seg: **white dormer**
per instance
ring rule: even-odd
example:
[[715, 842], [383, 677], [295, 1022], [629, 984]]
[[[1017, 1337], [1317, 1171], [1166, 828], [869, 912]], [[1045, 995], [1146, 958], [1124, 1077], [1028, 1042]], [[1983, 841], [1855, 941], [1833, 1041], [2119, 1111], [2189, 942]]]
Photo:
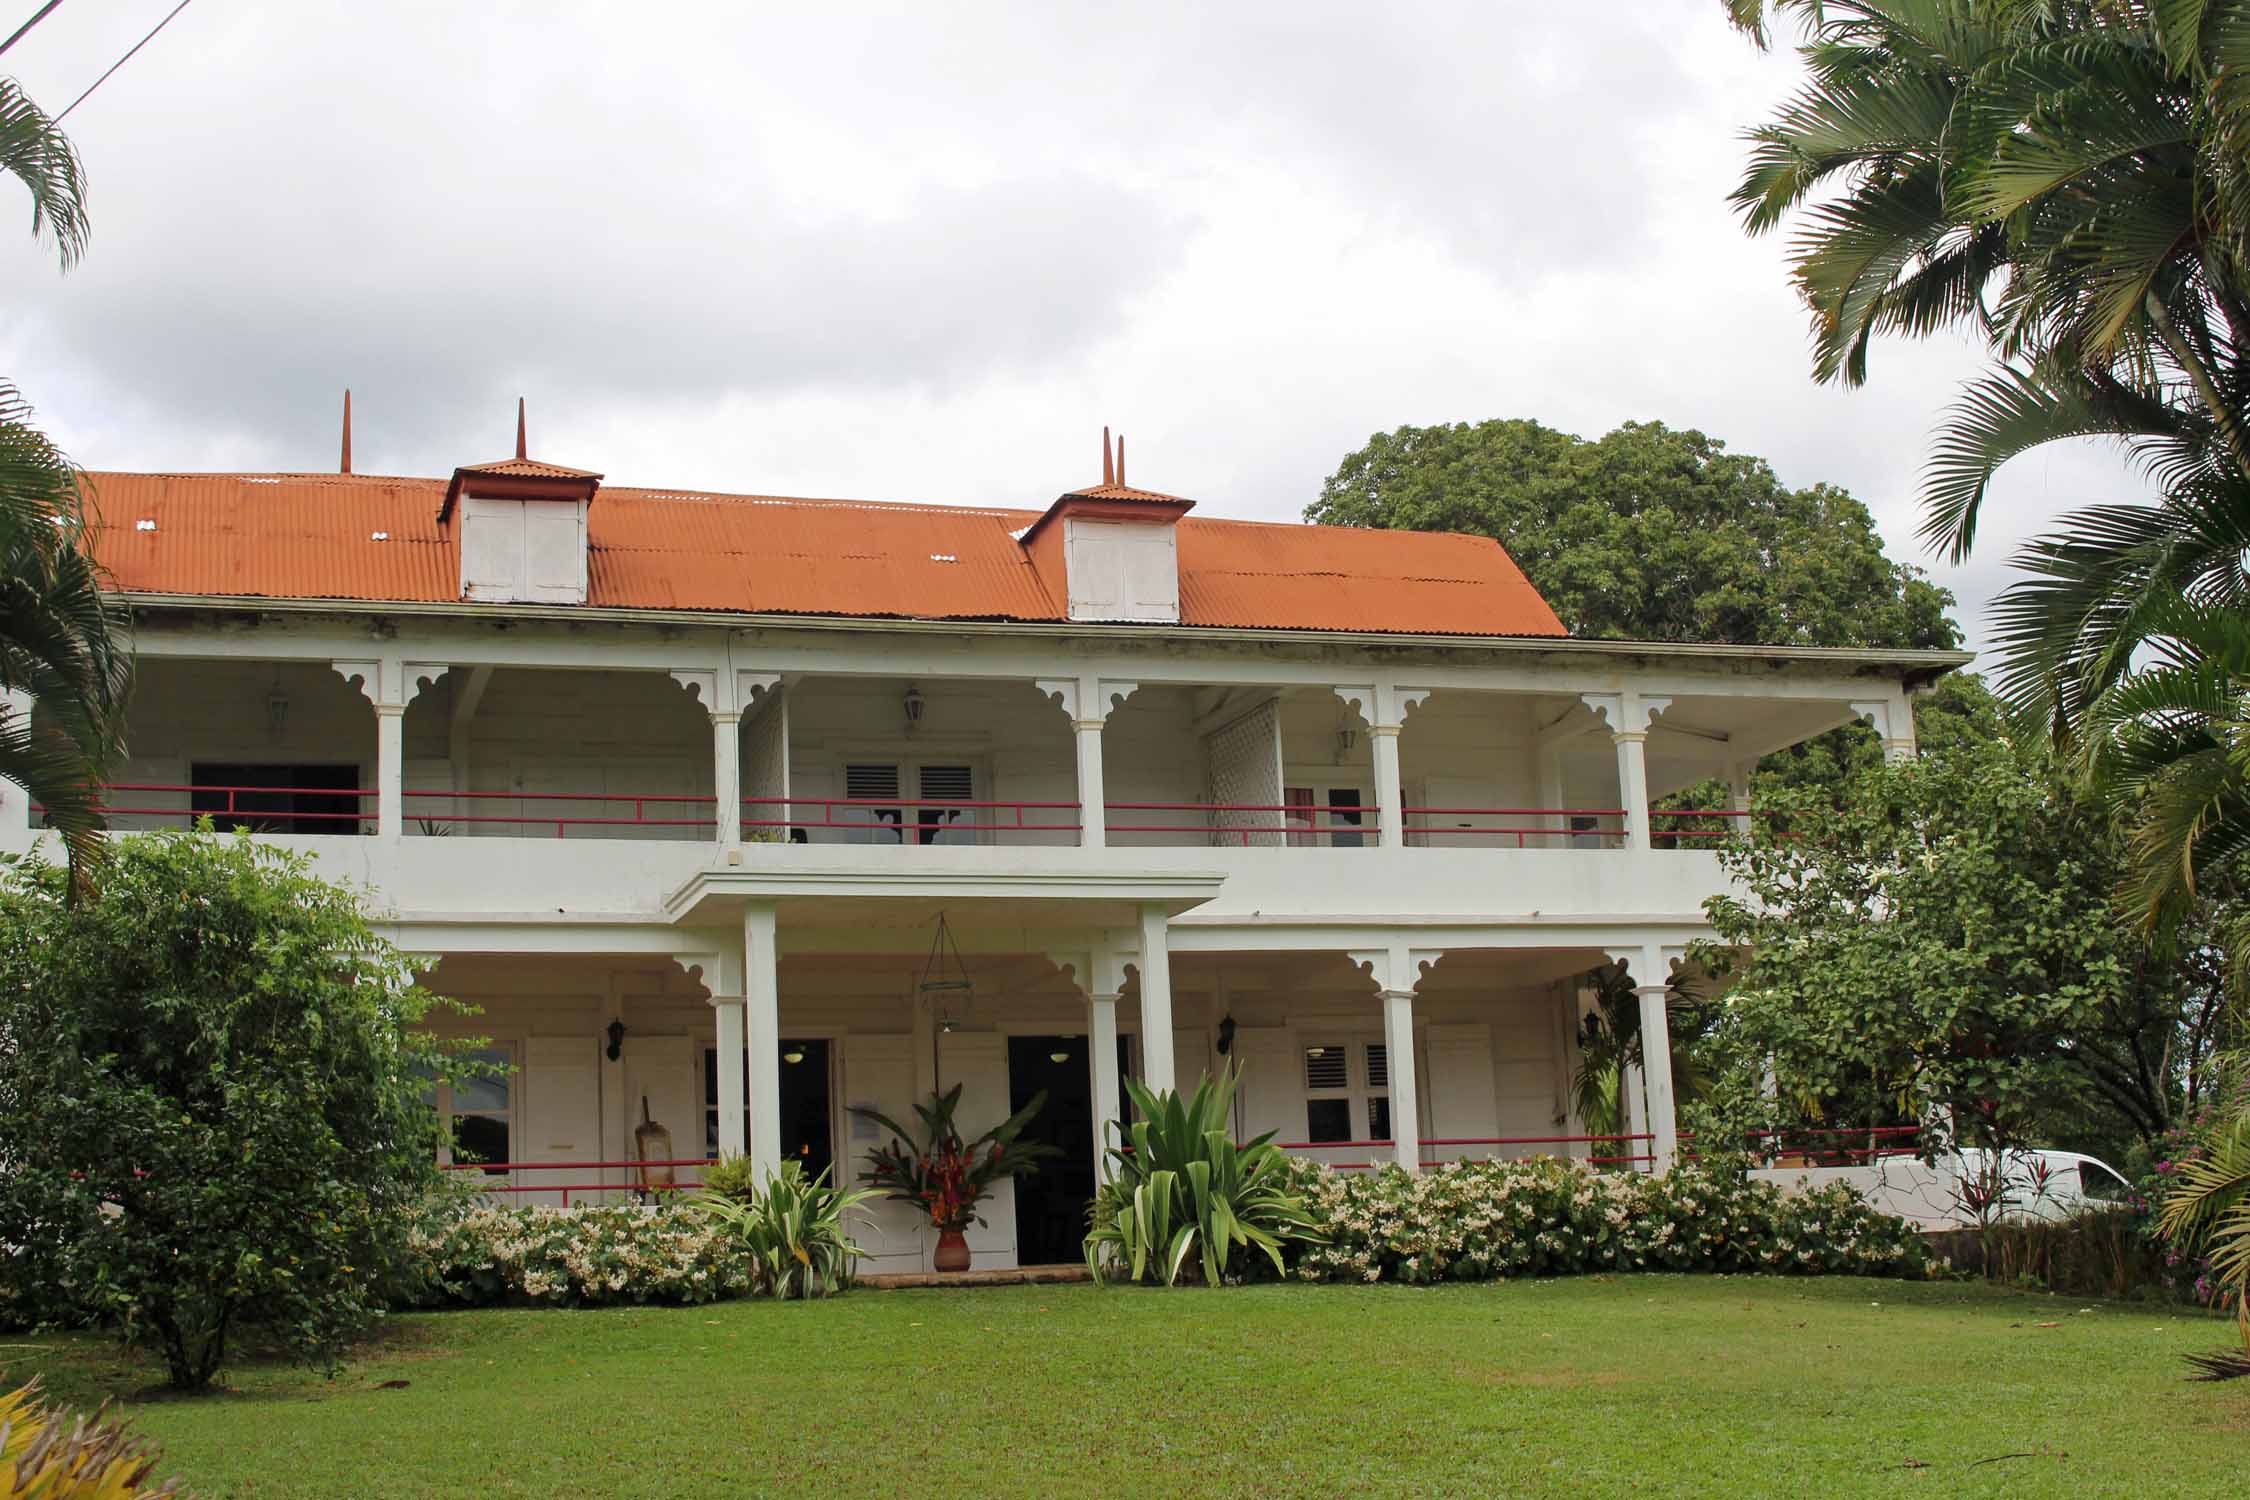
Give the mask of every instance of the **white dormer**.
[[1083, 514], [1064, 517], [1065, 561], [1069, 618], [1074, 621], [1179, 622], [1180, 604], [1176, 527], [1168, 522], [1136, 519], [1098, 519]]
[[588, 596], [588, 525], [590, 507], [602, 475], [529, 460], [520, 453], [516, 459], [456, 469], [438, 518], [441, 525], [456, 517], [459, 526], [460, 598], [483, 602], [584, 603]]

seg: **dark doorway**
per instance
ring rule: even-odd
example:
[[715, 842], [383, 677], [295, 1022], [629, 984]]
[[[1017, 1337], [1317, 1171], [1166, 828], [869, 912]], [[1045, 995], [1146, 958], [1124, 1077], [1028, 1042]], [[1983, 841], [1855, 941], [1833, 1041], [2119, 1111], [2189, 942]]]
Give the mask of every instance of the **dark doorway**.
[[210, 816], [221, 833], [243, 828], [255, 833], [358, 835], [362, 826], [359, 766], [329, 764], [248, 764], [197, 762], [191, 766], [190, 812]]
[[1009, 1075], [1011, 1111], [1021, 1110], [1042, 1089], [1047, 1093], [1046, 1104], [1025, 1130], [1024, 1137], [1055, 1147], [1063, 1156], [1042, 1163], [1035, 1174], [1017, 1179], [1015, 1183], [1018, 1260], [1023, 1266], [1082, 1262], [1087, 1209], [1094, 1192], [1093, 1113], [1086, 1036], [1019, 1036], [1009, 1038]]
[[[780, 1049], [780, 1157], [800, 1161], [808, 1178], [815, 1178], [833, 1165], [833, 1141], [831, 1132], [830, 1043], [827, 1039], [784, 1039]], [[717, 1052], [707, 1048], [704, 1052], [706, 1115], [706, 1156], [718, 1155], [717, 1109]], [[744, 1139], [750, 1139], [750, 1111], [744, 1108]], [[744, 1062], [745, 1101], [750, 1097], [747, 1057]]]

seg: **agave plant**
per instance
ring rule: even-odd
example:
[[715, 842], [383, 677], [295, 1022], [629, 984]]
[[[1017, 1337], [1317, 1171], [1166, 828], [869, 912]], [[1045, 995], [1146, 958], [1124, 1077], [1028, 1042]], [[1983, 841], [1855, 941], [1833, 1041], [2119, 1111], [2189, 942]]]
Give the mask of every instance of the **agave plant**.
[[157, 1454], [104, 1411], [87, 1420], [40, 1403], [36, 1383], [0, 1395], [0, 1495], [56, 1500], [165, 1500], [175, 1494], [175, 1482], [151, 1483]]
[[1089, 1269], [1098, 1282], [1109, 1272], [1122, 1272], [1131, 1281], [1156, 1280], [1172, 1286], [1192, 1264], [1207, 1286], [1238, 1278], [1252, 1250], [1264, 1253], [1278, 1274], [1284, 1271], [1283, 1249], [1288, 1244], [1322, 1242], [1302, 1196], [1287, 1190], [1288, 1162], [1268, 1133], [1238, 1145], [1230, 1127], [1233, 1099], [1241, 1074], [1238, 1066], [1204, 1078], [1190, 1100], [1174, 1091], [1152, 1092], [1130, 1078], [1125, 1082], [1139, 1116], [1121, 1144], [1106, 1149], [1109, 1175], [1095, 1197], [1085, 1249]]
[[759, 1190], [746, 1196], [735, 1190], [706, 1189], [691, 1200], [692, 1210], [736, 1237], [752, 1260], [761, 1292], [784, 1299], [829, 1296], [849, 1284], [853, 1262], [865, 1254], [849, 1236], [846, 1218], [859, 1205], [877, 1195], [869, 1190], [844, 1190], [830, 1185], [827, 1171], [808, 1179], [800, 1162], [787, 1159]]

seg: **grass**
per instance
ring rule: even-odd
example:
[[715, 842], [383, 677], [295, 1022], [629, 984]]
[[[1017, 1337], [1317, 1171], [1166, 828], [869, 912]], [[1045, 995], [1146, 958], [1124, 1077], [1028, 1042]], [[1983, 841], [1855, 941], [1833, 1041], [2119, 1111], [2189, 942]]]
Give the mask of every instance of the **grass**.
[[2188, 1384], [2180, 1355], [2224, 1343], [2230, 1325], [2168, 1310], [2003, 1293], [1963, 1284], [1636, 1276], [1423, 1289], [1258, 1287], [1220, 1293], [1057, 1286], [852, 1294], [827, 1303], [597, 1311], [502, 1310], [403, 1317], [334, 1382], [279, 1364], [230, 1370], [228, 1391], [198, 1399], [153, 1399], [154, 1370], [89, 1337], [38, 1339], [0, 1347], [0, 1387], [40, 1373], [55, 1396], [82, 1403], [119, 1395], [188, 1488], [211, 1497], [839, 1495], [1618, 1495], [2240, 1495], [2250, 1439], [2250, 1385]]

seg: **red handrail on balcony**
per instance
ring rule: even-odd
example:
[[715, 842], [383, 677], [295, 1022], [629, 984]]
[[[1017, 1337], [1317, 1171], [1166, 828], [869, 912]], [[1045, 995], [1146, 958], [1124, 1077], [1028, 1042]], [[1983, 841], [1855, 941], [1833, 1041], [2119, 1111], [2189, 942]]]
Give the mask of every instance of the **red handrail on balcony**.
[[[1106, 802], [1105, 813], [1205, 813], [1203, 822], [1121, 822], [1112, 816], [1105, 817], [1105, 828], [1112, 833], [1165, 833], [1222, 836], [1247, 848], [1252, 838], [1274, 838], [1340, 847], [1333, 842], [1338, 835], [1360, 836], [1360, 846], [1373, 846], [1380, 829], [1379, 809], [1373, 806], [1355, 808], [1308, 804], [1249, 804], [1202, 802]], [[1216, 820], [1220, 816], [1250, 815], [1261, 821], [1249, 823], [1222, 823]]]
[[[1513, 838], [1518, 849], [1528, 847], [1527, 838], [1557, 839], [1590, 838], [1612, 843], [1625, 838], [1627, 810], [1615, 808], [1440, 807], [1408, 806], [1402, 810], [1409, 823], [1406, 832], [1409, 842], [1425, 842], [1433, 838]], [[1501, 825], [1448, 827], [1410, 821], [1417, 818], [1450, 817], [1569, 819], [1575, 817], [1617, 820], [1615, 826], [1584, 828]]]
[[[1606, 1135], [1571, 1135], [1495, 1138], [1431, 1138], [1421, 1141], [1423, 1165], [1439, 1164], [1446, 1158], [1432, 1154], [1433, 1148], [1547, 1145], [1653, 1143], [1653, 1134], [1645, 1133]], [[1323, 1142], [1278, 1142], [1277, 1147], [1286, 1152], [1383, 1149], [1396, 1145], [1390, 1138]], [[1647, 1151], [1577, 1159], [1587, 1165], [1610, 1165], [1653, 1160], [1653, 1151]], [[1373, 1162], [1320, 1162], [1333, 1170], [1360, 1170], [1388, 1164]]]
[[[108, 783], [101, 788], [104, 797], [97, 810], [106, 816], [148, 816], [177, 817], [190, 820], [200, 817], [283, 818], [295, 820], [360, 823], [372, 816], [365, 811], [303, 811], [269, 808], [246, 808], [238, 805], [239, 796], [302, 796], [365, 801], [378, 795], [374, 790], [350, 788], [311, 788], [212, 784]], [[108, 799], [115, 794], [227, 794], [224, 808], [149, 807], [119, 804]], [[33, 804], [32, 811], [43, 816], [47, 810], [42, 804]]]
[[[997, 832], [1081, 832], [1080, 803], [1052, 801], [1009, 802], [969, 799], [923, 798], [871, 798], [787, 796], [743, 798], [744, 808], [775, 811], [779, 816], [743, 819], [744, 828], [785, 829], [833, 828], [868, 831]], [[1014, 813], [1013, 822], [994, 817], [964, 821], [957, 818], [942, 822], [906, 821], [908, 812], [927, 808], [953, 812]], [[1026, 813], [1071, 813], [1071, 821], [1026, 821]], [[859, 810], [879, 816], [837, 818], [837, 810]], [[798, 816], [797, 809], [818, 810], [819, 817]], [[879, 817], [885, 813], [894, 814], [896, 820]]]

